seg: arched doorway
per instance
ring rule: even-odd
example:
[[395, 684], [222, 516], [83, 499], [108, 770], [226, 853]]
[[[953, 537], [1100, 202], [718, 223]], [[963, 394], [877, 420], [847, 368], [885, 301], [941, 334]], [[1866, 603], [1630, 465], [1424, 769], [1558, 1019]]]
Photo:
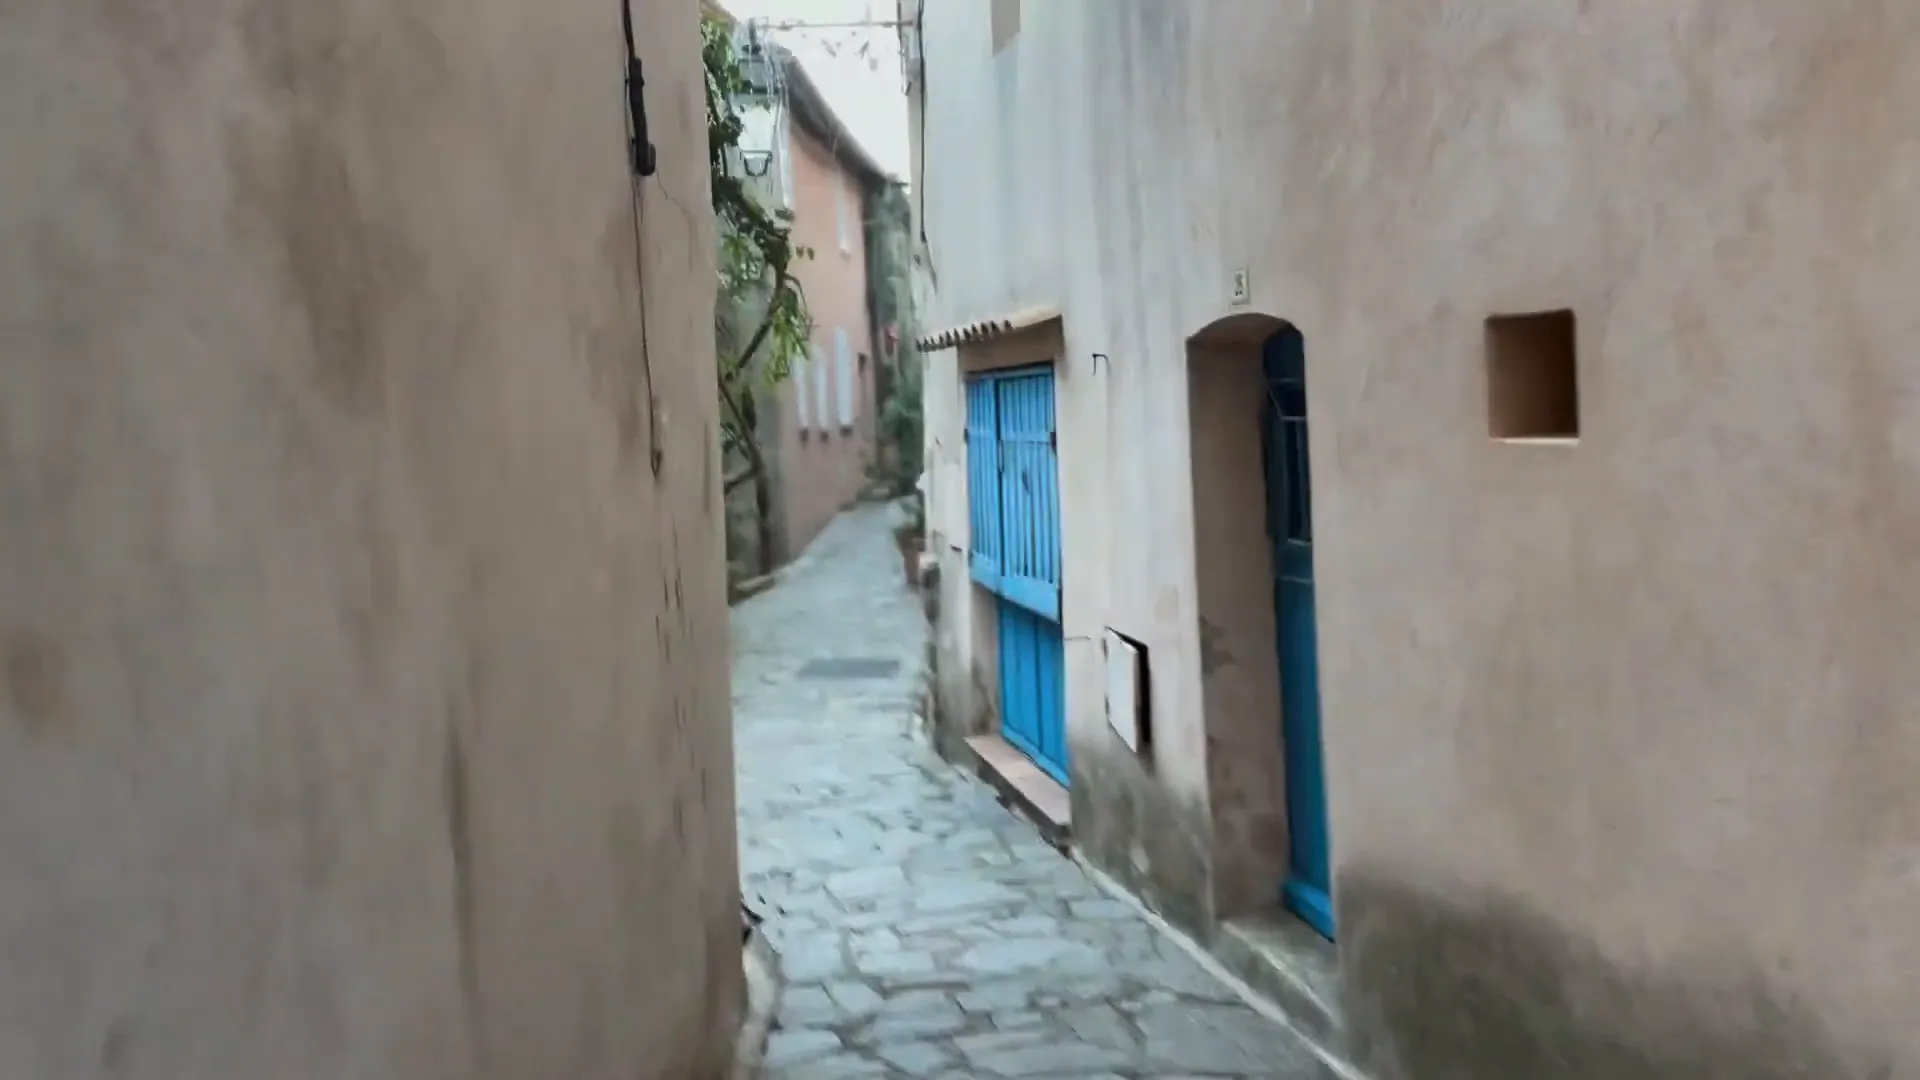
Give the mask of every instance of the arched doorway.
[[1330, 939], [1334, 931], [1326, 783], [1320, 716], [1314, 576], [1311, 479], [1304, 339], [1297, 329], [1288, 325], [1268, 337], [1261, 346], [1261, 372], [1265, 390], [1261, 421], [1266, 497], [1266, 521], [1271, 553], [1275, 646], [1281, 693], [1281, 720], [1290, 857], [1282, 895], [1287, 907]]
[[1187, 341], [1195, 569], [1204, 721], [1209, 752], [1208, 783], [1215, 838], [1212, 889], [1217, 917], [1230, 921], [1284, 907], [1318, 933], [1331, 938], [1334, 930], [1326, 782], [1320, 735], [1312, 512], [1304, 338], [1295, 326], [1265, 313], [1239, 312], [1211, 323]]

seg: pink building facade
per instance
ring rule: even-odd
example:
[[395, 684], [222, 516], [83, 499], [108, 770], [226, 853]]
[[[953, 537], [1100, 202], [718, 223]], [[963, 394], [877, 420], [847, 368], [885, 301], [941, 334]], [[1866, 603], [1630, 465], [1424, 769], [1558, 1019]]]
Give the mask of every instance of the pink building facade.
[[866, 483], [876, 444], [876, 334], [868, 272], [867, 218], [871, 195], [893, 181], [850, 135], [792, 56], [776, 48], [784, 74], [785, 103], [773, 132], [781, 200], [793, 215], [794, 242], [813, 253], [796, 266], [814, 323], [811, 355], [796, 361], [792, 375], [778, 390], [778, 422], [771, 426], [780, 464], [776, 504], [786, 555], [800, 553], [839, 511], [857, 499]]

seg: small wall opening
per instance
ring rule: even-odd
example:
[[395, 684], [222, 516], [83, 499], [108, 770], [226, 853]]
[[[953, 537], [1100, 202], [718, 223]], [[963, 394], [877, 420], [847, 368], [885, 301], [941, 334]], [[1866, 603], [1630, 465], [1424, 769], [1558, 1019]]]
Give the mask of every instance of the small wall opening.
[[1488, 386], [1489, 432], [1493, 438], [1514, 441], [1570, 441], [1580, 435], [1575, 313], [1568, 309], [1534, 313], [1490, 316], [1485, 322], [1485, 351]]

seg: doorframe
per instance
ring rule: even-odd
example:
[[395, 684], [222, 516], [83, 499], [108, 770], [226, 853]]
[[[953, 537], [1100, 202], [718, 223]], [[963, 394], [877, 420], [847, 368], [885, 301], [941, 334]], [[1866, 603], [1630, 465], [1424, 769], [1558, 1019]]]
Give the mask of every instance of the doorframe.
[[[1293, 822], [1289, 820], [1281, 679], [1273, 597], [1273, 547], [1265, 527], [1267, 488], [1262, 441], [1262, 407], [1267, 397], [1261, 351], [1275, 333], [1294, 328], [1287, 320], [1255, 309], [1220, 316], [1187, 338], [1188, 443], [1201, 706], [1207, 752], [1208, 810], [1216, 839], [1210, 866], [1211, 918], [1220, 924], [1288, 926], [1326, 952], [1318, 960], [1331, 961], [1334, 946], [1283, 898], [1291, 871]], [[1337, 877], [1338, 848], [1332, 835], [1331, 772], [1322, 772], [1329, 785], [1320, 808], [1329, 836], [1329, 878]], [[1329, 909], [1337, 906], [1337, 889], [1329, 887]]]

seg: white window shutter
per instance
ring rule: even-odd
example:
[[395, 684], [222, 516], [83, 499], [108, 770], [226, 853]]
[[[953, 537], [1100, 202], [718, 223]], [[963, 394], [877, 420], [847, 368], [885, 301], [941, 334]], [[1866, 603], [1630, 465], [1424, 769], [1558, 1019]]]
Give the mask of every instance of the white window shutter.
[[840, 252], [849, 254], [852, 250], [852, 221], [855, 215], [850, 211], [848, 193], [844, 185], [836, 189], [837, 236]]
[[829, 365], [816, 352], [809, 363], [813, 370], [815, 398], [814, 409], [817, 427], [824, 430], [829, 428], [832, 414], [829, 396]]
[[835, 378], [837, 385], [838, 422], [844, 428], [851, 428], [854, 422], [856, 395], [856, 378], [852, 353], [845, 328], [836, 328]]
[[800, 430], [804, 431], [811, 427], [810, 392], [808, 381], [810, 358], [804, 354], [792, 358], [789, 380], [793, 385], [798, 425]]
[[795, 165], [791, 134], [791, 122], [784, 110], [776, 127], [775, 137], [776, 165], [779, 171], [780, 189], [784, 208], [794, 211], [796, 200]]

